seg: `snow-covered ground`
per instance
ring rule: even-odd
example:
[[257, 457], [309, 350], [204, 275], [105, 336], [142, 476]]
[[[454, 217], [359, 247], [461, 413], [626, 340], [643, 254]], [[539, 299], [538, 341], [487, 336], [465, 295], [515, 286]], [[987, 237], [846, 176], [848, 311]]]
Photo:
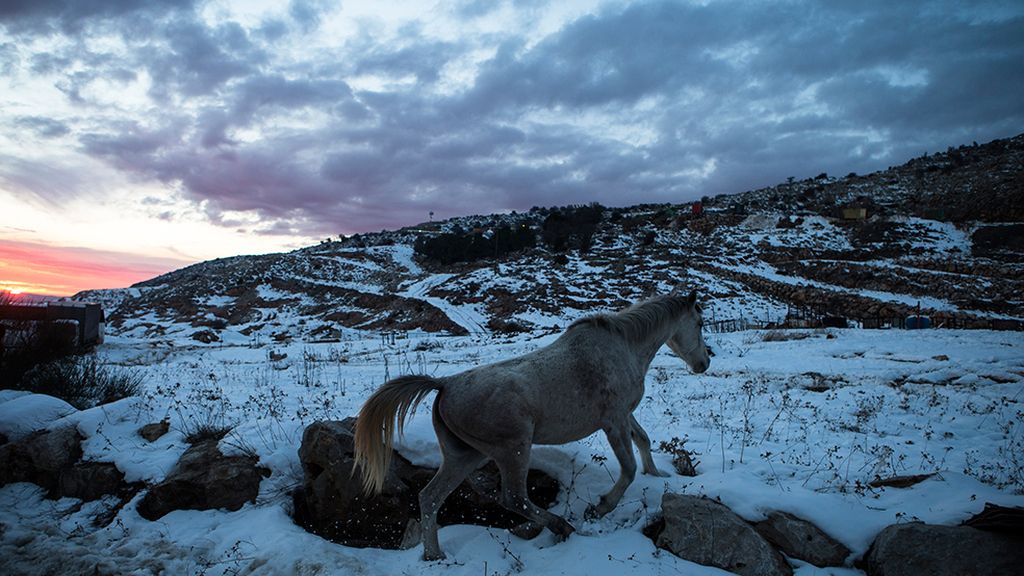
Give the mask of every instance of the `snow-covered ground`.
[[[0, 572], [11, 574], [135, 574], [638, 574], [725, 574], [658, 550], [640, 531], [657, 514], [665, 491], [715, 496], [750, 521], [780, 509], [813, 521], [860, 555], [883, 526], [909, 520], [954, 524], [981, 510], [985, 502], [1024, 506], [1024, 340], [1018, 332], [830, 330], [826, 331], [746, 332], [710, 336], [715, 355], [707, 373], [695, 375], [665, 349], [655, 360], [647, 380], [647, 395], [635, 413], [656, 444], [678, 438], [696, 453], [698, 476], [637, 477], [616, 510], [599, 521], [584, 520], [584, 508], [609, 488], [618, 463], [601, 434], [568, 445], [535, 447], [533, 461], [568, 485], [553, 509], [573, 522], [579, 532], [560, 544], [547, 532], [528, 542], [499, 529], [452, 525], [439, 531], [447, 561], [423, 563], [420, 549], [401, 551], [346, 548], [305, 532], [290, 520], [290, 492], [302, 479], [297, 453], [303, 427], [316, 420], [353, 416], [367, 396], [386, 379], [410, 372], [444, 375], [533, 350], [557, 336], [522, 335], [513, 339], [426, 336], [390, 342], [356, 331], [345, 331], [346, 340], [334, 344], [200, 345], [189, 339], [170, 341], [111, 335], [100, 352], [106, 360], [144, 373], [145, 395], [62, 417], [52, 426], [74, 422], [83, 434], [86, 459], [114, 462], [131, 480], [160, 481], [187, 447], [184, 435], [206, 422], [235, 426], [221, 444], [222, 451], [254, 451], [273, 474], [262, 482], [259, 499], [237, 511], [176, 511], [152, 523], [136, 514], [140, 493], [103, 528], [92, 524], [114, 501], [45, 500], [41, 489], [25, 483], [0, 487]], [[419, 408], [399, 447], [413, 462], [436, 465], [440, 460], [429, 418], [429, 402]], [[873, 478], [936, 472], [935, 476], [910, 488], [870, 488]], [[150, 444], [135, 434], [141, 425], [169, 418], [172, 432]], [[798, 574], [856, 574], [856, 569], [821, 569], [795, 562]], [[22, 395], [0, 394], [0, 415], [7, 401], [32, 405]], [[654, 457], [662, 470], [672, 471], [670, 455], [659, 450]], [[430, 282], [408, 286], [407, 291], [428, 290]], [[272, 362], [269, 352], [288, 356]]]

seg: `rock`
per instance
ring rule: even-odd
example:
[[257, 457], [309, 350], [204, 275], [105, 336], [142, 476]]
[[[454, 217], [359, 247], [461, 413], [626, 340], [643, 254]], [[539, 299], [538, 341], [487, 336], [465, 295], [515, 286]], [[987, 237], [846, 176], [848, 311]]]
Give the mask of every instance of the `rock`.
[[[369, 496], [363, 494], [360, 474], [352, 474], [354, 463], [354, 417], [341, 421], [318, 421], [305, 429], [299, 455], [304, 473], [303, 486], [294, 492], [295, 521], [307, 530], [330, 540], [350, 546], [397, 549], [418, 545], [418, 492], [434, 477], [435, 469], [416, 466], [394, 451], [381, 495]], [[508, 528], [521, 526], [526, 520], [497, 504], [497, 488], [500, 482], [496, 466], [490, 464], [475, 472], [448, 497], [438, 516], [439, 525], [471, 524]], [[561, 488], [557, 480], [537, 469], [528, 472], [528, 492], [535, 503], [543, 507], [552, 506]], [[536, 535], [527, 525], [517, 533], [524, 536]]]
[[157, 423], [152, 423], [142, 426], [138, 431], [139, 435], [149, 442], [154, 442], [169, 431], [169, 420], [164, 420]]
[[767, 519], [755, 524], [754, 528], [768, 541], [781, 549], [787, 556], [805, 561], [820, 567], [833, 566], [842, 566], [851, 552], [848, 548], [828, 535], [812, 523], [787, 513], [776, 511], [768, 515]]
[[983, 511], [964, 521], [963, 525], [986, 531], [997, 532], [1024, 538], [1024, 508], [1016, 507], [1005, 507], [986, 502]]
[[190, 335], [191, 338], [197, 341], [208, 344], [221, 341], [219, 335], [211, 329], [203, 329], [195, 332]]
[[75, 426], [68, 426], [57, 429], [35, 432], [17, 441], [0, 446], [0, 485], [16, 482], [32, 482], [46, 489], [50, 498], [59, 496], [60, 475], [63, 470], [72, 466], [82, 455], [81, 443], [82, 439]]
[[862, 567], [869, 576], [897, 576], [927, 574], [934, 576], [950, 576], [968, 574], [1020, 574], [1024, 561], [1024, 550], [1019, 541], [1007, 535], [983, 531], [969, 526], [941, 526], [916, 522], [888, 526], [877, 535], [863, 560]]
[[661, 525], [645, 532], [654, 539], [656, 545], [684, 559], [700, 564], [717, 567], [744, 576], [761, 576], [792, 575], [792, 570], [780, 553], [776, 550], [745, 521], [721, 503], [702, 497], [666, 493], [663, 497]]
[[55, 421], [78, 410], [67, 402], [58, 398], [43, 394], [25, 394], [0, 404], [0, 433], [6, 436], [10, 442], [17, 441], [31, 433], [45, 428]]
[[[403, 457], [394, 458], [385, 481], [383, 493], [373, 499], [363, 496], [360, 475], [351, 473], [354, 465], [354, 418], [343, 421], [316, 422], [305, 429], [298, 455], [304, 471], [304, 485], [295, 495], [295, 515], [297, 522], [307, 530], [334, 541], [354, 546], [376, 546], [386, 548], [398, 548], [407, 525], [414, 516], [415, 507], [408, 487], [397, 477], [396, 470], [412, 466]], [[352, 514], [357, 509], [361, 514]]]
[[254, 501], [258, 493], [261, 479], [269, 475], [269, 470], [257, 466], [258, 458], [251, 456], [226, 456], [221, 453], [216, 439], [210, 439], [195, 444], [184, 453], [165, 480], [151, 487], [138, 506], [139, 515], [149, 520], [155, 520], [174, 510], [187, 509], [204, 510], [222, 508], [233, 511], [240, 509], [247, 502]]
[[887, 487], [898, 488], [906, 488], [917, 484], [932, 477], [936, 473], [927, 473], [923, 474], [911, 475], [894, 476], [886, 478], [876, 478], [868, 483], [868, 486], [875, 488]]
[[44, 488], [50, 498], [70, 497], [90, 501], [109, 494], [119, 494], [128, 486], [124, 481], [124, 475], [113, 463], [81, 462], [82, 451], [81, 446], [82, 437], [74, 426], [67, 426], [59, 429], [36, 432], [18, 441], [0, 446], [0, 485], [12, 482], [32, 482]]
[[126, 485], [124, 481], [124, 474], [112, 463], [90, 462], [78, 462], [62, 471], [59, 477], [59, 493], [61, 497], [70, 497], [90, 501], [98, 499], [106, 495], [118, 494]]

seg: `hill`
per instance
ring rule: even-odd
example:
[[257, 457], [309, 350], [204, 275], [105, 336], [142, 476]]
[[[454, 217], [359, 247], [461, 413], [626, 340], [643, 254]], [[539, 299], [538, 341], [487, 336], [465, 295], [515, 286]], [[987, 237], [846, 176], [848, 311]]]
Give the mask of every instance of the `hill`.
[[[201, 342], [327, 341], [341, 339], [348, 330], [419, 331], [456, 334], [512, 332], [562, 326], [586, 311], [618, 308], [634, 300], [681, 285], [700, 290], [713, 328], [752, 323], [815, 323], [828, 316], [869, 325], [891, 325], [919, 311], [939, 325], [962, 327], [1016, 327], [1024, 315], [1024, 241], [1024, 134], [1013, 138], [947, 150], [869, 175], [825, 176], [732, 195], [703, 198], [700, 211], [688, 203], [609, 208], [596, 207], [534, 208], [525, 213], [467, 217], [333, 240], [288, 253], [226, 258], [196, 264], [119, 291], [91, 291], [75, 297], [105, 302], [112, 333], [152, 337], [188, 335]], [[529, 230], [536, 241], [514, 252], [500, 249], [507, 230]], [[458, 247], [457, 257], [440, 257], [426, 248], [428, 240], [442, 238]], [[597, 215], [588, 222], [572, 220], [581, 211]]]

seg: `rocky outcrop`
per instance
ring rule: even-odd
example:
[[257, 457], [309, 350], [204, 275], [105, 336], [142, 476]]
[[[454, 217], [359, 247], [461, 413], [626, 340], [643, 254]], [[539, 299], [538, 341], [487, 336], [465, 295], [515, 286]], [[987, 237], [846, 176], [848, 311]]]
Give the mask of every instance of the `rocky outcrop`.
[[157, 520], [173, 510], [189, 509], [200, 510], [216, 509], [239, 510], [245, 503], [254, 501], [259, 491], [260, 480], [269, 475], [269, 470], [259, 467], [257, 457], [248, 455], [226, 456], [219, 451], [217, 439], [209, 439], [195, 444], [183, 454], [173, 469], [163, 481], [151, 487], [138, 506], [139, 515], [149, 520]]
[[[353, 435], [355, 418], [313, 423], [304, 432], [299, 454], [304, 473], [303, 486], [294, 493], [295, 521], [309, 531], [336, 542], [357, 547], [399, 548], [418, 544], [418, 493], [434, 475], [436, 469], [416, 466], [395, 451], [382, 493], [374, 496], [364, 495], [359, 473], [353, 474]], [[496, 498], [499, 482], [497, 468], [490, 464], [475, 472], [448, 497], [438, 516], [439, 525], [473, 524], [515, 529], [526, 521], [522, 517], [499, 506]], [[560, 490], [559, 482], [541, 471], [531, 469], [528, 476], [528, 491], [533, 501], [544, 508], [552, 505]], [[516, 533], [524, 536], [525, 530]]]
[[17, 441], [0, 446], [0, 485], [16, 482], [31, 482], [45, 489], [49, 498], [71, 497], [89, 501], [98, 499], [106, 495], [119, 494], [123, 496], [131, 492], [132, 487], [125, 483], [124, 474], [112, 463], [81, 461], [82, 453], [81, 443], [83, 439], [74, 426], [66, 426], [52, 430], [38, 431]]
[[792, 570], [781, 554], [772, 547], [752, 526], [721, 503], [702, 497], [666, 493], [662, 500], [662, 520], [646, 530], [647, 535], [653, 538], [657, 546], [691, 562], [717, 567], [744, 576], [787, 576], [792, 574]]
[[782, 550], [787, 556], [805, 561], [820, 567], [835, 566], [842, 566], [851, 552], [848, 548], [824, 532], [814, 524], [787, 513], [777, 511], [769, 514], [765, 520], [756, 523], [754, 527], [764, 538]]
[[967, 574], [1020, 574], [1024, 561], [1024, 550], [1021, 546], [1021, 541], [1008, 535], [984, 531], [968, 526], [941, 526], [916, 522], [889, 526], [876, 536], [861, 565], [869, 576], [913, 576], [924, 574], [935, 576], [951, 576]]

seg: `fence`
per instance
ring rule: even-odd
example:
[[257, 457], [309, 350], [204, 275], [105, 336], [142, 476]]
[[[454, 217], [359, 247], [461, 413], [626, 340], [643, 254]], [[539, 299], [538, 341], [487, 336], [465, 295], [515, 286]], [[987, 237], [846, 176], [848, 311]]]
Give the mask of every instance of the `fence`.
[[994, 319], [935, 316], [885, 316], [845, 317], [829, 315], [804, 316], [800, 315], [774, 321], [761, 321], [742, 318], [705, 322], [705, 330], [711, 333], [728, 333], [746, 330], [836, 327], [858, 327], [864, 329], [925, 329], [929, 328], [962, 329], [984, 329], [1002, 331], [1024, 331], [1024, 322], [1014, 319]]

